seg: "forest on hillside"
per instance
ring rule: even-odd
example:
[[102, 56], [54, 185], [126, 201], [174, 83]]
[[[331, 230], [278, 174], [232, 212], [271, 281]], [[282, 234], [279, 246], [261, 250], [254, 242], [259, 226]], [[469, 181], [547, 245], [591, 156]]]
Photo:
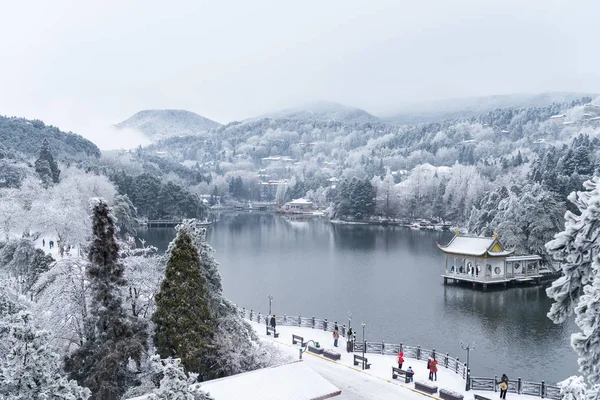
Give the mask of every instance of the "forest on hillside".
[[[506, 244], [522, 252], [534, 252], [546, 255], [543, 245], [561, 226], [561, 219], [567, 207], [566, 197], [600, 168], [600, 101], [585, 97], [566, 103], [555, 103], [544, 107], [506, 108], [490, 111], [474, 117], [452, 119], [415, 125], [399, 125], [375, 121], [348, 123], [306, 118], [260, 118], [232, 123], [211, 131], [212, 135], [200, 138], [192, 136], [170, 138], [139, 150], [146, 157], [154, 155], [183, 164], [210, 178], [191, 186], [190, 190], [223, 201], [275, 201], [282, 203], [298, 197], [306, 197], [335, 218], [350, 220], [366, 220], [374, 218], [405, 219], [425, 218], [452, 223], [466, 228], [473, 234], [500, 234]], [[276, 182], [277, 190], [265, 190], [269, 181]]]

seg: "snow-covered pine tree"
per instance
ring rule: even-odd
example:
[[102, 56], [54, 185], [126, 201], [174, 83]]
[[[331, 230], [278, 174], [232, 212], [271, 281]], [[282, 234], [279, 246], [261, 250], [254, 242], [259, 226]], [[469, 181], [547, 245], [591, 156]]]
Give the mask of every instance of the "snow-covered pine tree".
[[128, 387], [136, 383], [135, 373], [128, 366], [130, 360], [136, 361], [138, 365], [146, 348], [147, 338], [146, 325], [143, 321], [128, 316], [122, 306], [121, 290], [126, 283], [123, 277], [124, 268], [119, 258], [119, 249], [115, 238], [116, 226], [109, 207], [103, 199], [93, 199], [92, 204], [92, 241], [89, 247], [88, 257], [90, 262], [86, 272], [89, 280], [92, 299], [91, 316], [86, 322], [91, 334], [85, 335], [92, 338], [86, 342], [65, 360], [65, 369], [69, 372], [71, 377], [92, 390], [92, 400], [118, 400]]
[[5, 358], [0, 358], [0, 399], [23, 400], [49, 400], [53, 399], [74, 400], [87, 400], [90, 396], [89, 389], [80, 387], [76, 381], [67, 379], [61, 375], [59, 356], [55, 349], [48, 345], [49, 335], [47, 331], [38, 330], [31, 321], [31, 316], [27, 311], [23, 311], [10, 317], [10, 323], [0, 330], [5, 336], [0, 334], [1, 341], [8, 343], [9, 351]]
[[553, 240], [547, 243], [546, 248], [553, 257], [561, 263], [562, 275], [547, 290], [548, 296], [556, 300], [547, 316], [556, 323], [564, 322], [566, 318], [574, 313], [576, 323], [581, 330], [571, 336], [572, 346], [578, 354], [578, 362], [581, 372], [586, 375], [591, 387], [587, 393], [588, 398], [595, 398], [600, 395], [600, 314], [600, 189], [598, 176], [584, 182], [585, 192], [572, 192], [568, 198], [578, 209], [579, 215], [568, 211], [565, 215], [565, 230], [557, 234]]
[[60, 172], [59, 168], [52, 155], [49, 146], [47, 139], [44, 139], [41, 146], [39, 155], [35, 162], [35, 169], [38, 174], [42, 180], [46, 184], [55, 183], [59, 183]]
[[214, 320], [207, 299], [206, 279], [201, 273], [199, 266], [200, 262], [198, 252], [192, 244], [192, 240], [186, 231], [180, 229], [174, 241], [171, 245], [169, 251], [165, 277], [156, 296], [156, 310], [151, 318], [155, 325], [154, 338], [154, 343], [161, 358], [175, 357], [180, 358], [186, 372], [200, 373], [202, 377], [208, 376], [210, 369], [205, 360], [206, 354], [213, 338]]
[[[212, 344], [205, 357], [205, 363], [211, 367], [208, 375], [203, 376], [204, 379], [227, 376], [263, 367], [272, 364], [271, 349], [261, 345], [252, 327], [240, 317], [234, 304], [223, 297], [221, 279], [218, 262], [213, 257], [214, 249], [206, 242], [206, 229], [197, 225], [197, 220], [186, 220], [177, 228], [179, 232], [184, 232], [192, 239], [192, 243], [200, 255], [198, 265], [200, 271], [206, 280], [206, 297], [212, 314], [216, 321]], [[167, 252], [172, 252], [172, 246]]]
[[202, 391], [199, 384], [194, 382], [198, 381], [196, 374], [190, 373], [188, 377], [182, 368], [180, 359], [170, 359], [160, 360], [160, 356], [154, 356], [152, 361], [156, 368], [162, 375], [159, 388], [155, 389], [152, 394], [148, 395], [148, 400], [172, 400], [176, 399], [183, 400], [214, 400], [207, 392]]

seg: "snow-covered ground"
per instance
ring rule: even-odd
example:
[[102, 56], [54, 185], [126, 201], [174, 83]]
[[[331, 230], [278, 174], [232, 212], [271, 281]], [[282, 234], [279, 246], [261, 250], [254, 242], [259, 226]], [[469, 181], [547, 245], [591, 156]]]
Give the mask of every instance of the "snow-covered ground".
[[[307, 352], [303, 353], [303, 360], [318, 373], [342, 390], [342, 395], [335, 398], [352, 400], [365, 399], [371, 399], [375, 400], [392, 399], [423, 400], [423, 396], [438, 398], [415, 390], [414, 383], [407, 384], [398, 380], [392, 380], [392, 366], [397, 366], [397, 357], [388, 355], [366, 354], [371, 366], [369, 370], [362, 370], [360, 366], [353, 366], [353, 353], [346, 353], [346, 340], [340, 337], [337, 349], [333, 345], [332, 333], [309, 328], [286, 326], [277, 326], [277, 332], [280, 336], [276, 339], [271, 335], [267, 337], [265, 326], [254, 322], [250, 322], [261, 339], [270, 341], [282, 351], [298, 357], [300, 345], [292, 345], [292, 333], [303, 337], [304, 341], [313, 340], [319, 342], [324, 349], [332, 349], [341, 354], [341, 361], [333, 361]], [[489, 391], [465, 391], [465, 381], [462, 377], [438, 365], [437, 389], [445, 388], [463, 394], [465, 399], [473, 399], [473, 393], [492, 399], [498, 399], [500, 394]], [[429, 373], [426, 367], [426, 362], [405, 357], [404, 370], [411, 366], [415, 373], [414, 381], [427, 380]], [[538, 397], [508, 393], [507, 399], [531, 400], [541, 399]]]
[[[42, 249], [46, 254], [50, 254], [55, 260], [59, 260], [62, 258], [70, 258], [79, 257], [79, 252], [78, 246], [72, 244], [69, 253], [64, 252], [61, 258], [60, 251], [60, 247], [56, 243], [57, 239], [49, 235], [41, 235], [34, 243], [36, 248]], [[50, 239], [54, 241], [54, 245], [51, 250], [49, 244]], [[42, 241], [46, 241], [43, 243]]]

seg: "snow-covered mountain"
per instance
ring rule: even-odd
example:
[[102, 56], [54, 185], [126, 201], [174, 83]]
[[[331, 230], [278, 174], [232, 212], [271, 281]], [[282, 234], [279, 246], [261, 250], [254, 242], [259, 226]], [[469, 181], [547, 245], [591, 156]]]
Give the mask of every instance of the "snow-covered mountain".
[[497, 95], [474, 97], [470, 97], [446, 99], [409, 104], [401, 108], [400, 112], [381, 118], [390, 122], [414, 124], [452, 118], [466, 118], [475, 116], [492, 110], [511, 107], [517, 108], [544, 107], [554, 103], [567, 103], [586, 96], [593, 97], [598, 96], [593, 94], [565, 92], [552, 92], [554, 93]]
[[177, 136], [202, 135], [212, 129], [218, 128], [222, 125], [215, 121], [211, 120], [189, 111], [183, 110], [178, 110], [168, 109], [166, 110], [145, 110], [138, 112], [123, 122], [116, 124], [116, 127], [122, 129], [134, 129], [141, 132], [148, 138], [153, 141], [157, 141], [165, 138]]
[[286, 109], [264, 115], [261, 117], [305, 120], [308, 119], [322, 121], [334, 121], [350, 123], [357, 122], [376, 122], [380, 120], [373, 115], [362, 109], [343, 105], [338, 103], [330, 102], [320, 101], [306, 104], [302, 106]]

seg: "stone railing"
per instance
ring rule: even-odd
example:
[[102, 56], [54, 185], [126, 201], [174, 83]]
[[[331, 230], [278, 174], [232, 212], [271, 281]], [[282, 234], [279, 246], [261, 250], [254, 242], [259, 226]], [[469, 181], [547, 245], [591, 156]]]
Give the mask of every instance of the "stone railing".
[[[401, 344], [394, 344], [382, 342], [362, 342], [356, 341], [354, 345], [354, 352], [363, 353], [363, 347], [366, 345], [365, 353], [369, 353], [387, 355], [393, 355], [397, 356], [400, 351], [404, 352], [405, 357], [420, 360], [425, 360], [430, 357], [434, 358], [438, 360], [438, 365], [446, 368], [460, 375], [463, 379], [467, 378], [469, 372], [465, 363], [460, 362], [458, 357], [454, 358], [447, 353], [442, 353], [438, 352], [434, 349], [430, 350], [422, 348], [419, 346], [412, 346]], [[289, 316], [285, 315], [276, 317], [276, 324], [279, 326], [293, 326], [309, 328], [332, 332], [336, 323], [325, 319], [321, 319], [313, 317]], [[244, 318], [255, 322], [268, 324], [269, 320], [268, 315], [238, 307], [239, 314]], [[340, 336], [346, 337], [347, 333], [347, 329], [344, 324], [338, 325]]]
[[[547, 385], [544, 381], [540, 382], [523, 381], [520, 377], [518, 380], [509, 382], [508, 388], [508, 392], [517, 394], [528, 395], [557, 400], [561, 400], [560, 387], [552, 385]], [[499, 379], [496, 375], [494, 378], [484, 377], [475, 377], [471, 376], [469, 379], [468, 385], [471, 390], [490, 391], [499, 392]]]
[[[466, 387], [471, 390], [499, 392], [499, 379], [486, 377], [472, 377], [466, 364], [461, 362], [458, 357], [454, 358], [447, 353], [441, 353], [433, 349], [429, 350], [418, 346], [380, 342], [364, 342], [356, 341], [354, 345], [354, 352], [362, 353], [365, 346], [365, 353], [388, 355], [396, 356], [402, 350], [406, 358], [411, 358], [419, 360], [425, 360], [431, 357], [438, 360], [438, 365], [454, 372], [467, 381]], [[553, 385], [548, 385], [543, 381], [539, 383], [519, 379], [509, 383], [508, 392], [557, 400], [561, 400], [560, 388]], [[282, 326], [294, 326], [322, 330], [332, 332], [336, 323], [328, 320], [311, 317], [289, 316], [276, 316], [276, 324]], [[270, 316], [257, 312], [238, 307], [239, 316], [251, 321], [268, 324]], [[346, 338], [347, 330], [344, 324], [338, 326], [341, 336]]]

